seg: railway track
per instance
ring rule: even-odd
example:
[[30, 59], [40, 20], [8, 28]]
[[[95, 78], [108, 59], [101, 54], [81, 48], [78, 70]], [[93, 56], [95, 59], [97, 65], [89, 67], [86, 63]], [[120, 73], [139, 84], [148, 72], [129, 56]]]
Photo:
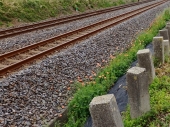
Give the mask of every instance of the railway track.
[[14, 28], [9, 29], [1, 31], [0, 32], [0, 39], [5, 38], [12, 36], [13, 36], [24, 33], [29, 32], [36, 30], [45, 28], [50, 27], [57, 25], [62, 24], [73, 21], [85, 18], [92, 16], [98, 15], [100, 14], [109, 12], [118, 10], [126, 8], [133, 6], [139, 5], [140, 4], [150, 2], [154, 0], [145, 0], [147, 1], [143, 1], [135, 3], [128, 4], [112, 8], [105, 9], [97, 11], [81, 14], [67, 17], [53, 20], [49, 21], [41, 22], [42, 23], [37, 23], [30, 25]]
[[101, 31], [110, 27], [118, 24], [126, 20], [142, 13], [157, 6], [166, 2], [168, 0], [163, 0], [163, 1], [155, 3], [151, 5], [146, 6], [120, 15], [106, 20], [101, 21], [85, 27], [57, 36], [44, 41], [38, 42], [40, 43], [30, 45], [26, 47], [4, 54], [0, 56], [0, 76], [2, 76], [8, 73], [10, 73], [16, 69], [17, 69], [32, 61], [34, 61], [44, 56], [62, 49], [66, 47], [74, 44], [78, 42]]

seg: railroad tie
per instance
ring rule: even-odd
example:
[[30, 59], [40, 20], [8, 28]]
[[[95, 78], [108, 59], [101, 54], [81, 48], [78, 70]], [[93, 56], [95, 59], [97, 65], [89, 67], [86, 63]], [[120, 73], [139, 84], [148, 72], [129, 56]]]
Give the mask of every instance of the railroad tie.
[[0, 68], [4, 68], [8, 66], [6, 65], [0, 64]]
[[5, 58], [5, 60], [13, 63], [19, 62], [20, 60], [9, 59]]
[[30, 57], [32, 55], [26, 54], [19, 54], [19, 56], [24, 57]]
[[51, 47], [55, 47], [57, 45], [55, 44], [47, 44]]
[[35, 54], [42, 52], [40, 51], [31, 50], [28, 52], [32, 53], [36, 53]]
[[39, 47], [40, 50], [45, 50], [49, 49], [49, 47]]

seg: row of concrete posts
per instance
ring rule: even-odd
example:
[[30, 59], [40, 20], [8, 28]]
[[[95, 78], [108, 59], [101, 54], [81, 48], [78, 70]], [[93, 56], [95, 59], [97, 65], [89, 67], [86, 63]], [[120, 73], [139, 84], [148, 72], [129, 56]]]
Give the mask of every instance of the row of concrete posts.
[[[136, 118], [142, 115], [148, 111], [150, 110], [150, 101], [149, 88], [149, 84], [151, 84], [155, 76], [155, 72], [152, 55], [149, 49], [142, 49], [144, 50], [139, 50], [137, 53], [138, 67], [133, 67], [128, 70], [126, 76], [127, 87], [129, 106], [130, 104], [130, 112], [131, 118]], [[93, 127], [122, 127], [124, 126], [122, 120], [117, 104], [116, 100], [113, 94], [107, 94], [109, 95], [97, 96], [99, 97], [94, 97], [90, 104], [89, 108], [93, 123]], [[167, 23], [166, 29], [160, 30], [159, 32], [159, 36], [153, 38], [154, 58], [157, 62], [164, 63], [165, 57], [169, 55], [169, 49], [170, 41], [169, 43], [170, 31], [170, 23]]]

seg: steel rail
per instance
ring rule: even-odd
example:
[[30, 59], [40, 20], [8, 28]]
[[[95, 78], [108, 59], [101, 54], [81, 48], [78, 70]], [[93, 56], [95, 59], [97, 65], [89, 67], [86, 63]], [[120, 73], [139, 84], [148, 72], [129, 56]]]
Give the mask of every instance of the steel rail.
[[[149, 5], [145, 7], [135, 10], [131, 12], [128, 12], [118, 16], [114, 17], [114, 20], [113, 19], [113, 18], [107, 20], [113, 20], [111, 23], [101, 27], [101, 26], [96, 30], [94, 30], [90, 32], [85, 31], [85, 34], [79, 34], [80, 36], [71, 40], [72, 41], [67, 41], [64, 43], [52, 48], [46, 50], [42, 52], [27, 58], [18, 62], [3, 68], [0, 71], [0, 75], [7, 73], [7, 72], [15, 69], [20, 67], [20, 66], [32, 61], [43, 56], [48, 54], [57, 50], [61, 50], [63, 48], [72, 44], [76, 43], [76, 42], [93, 35], [100, 31], [110, 27], [114, 25], [116, 25], [120, 23], [137, 15], [142, 13], [159, 5], [166, 2], [168, 0], [164, 0], [164, 1], [159, 2], [155, 4]], [[79, 29], [62, 35], [55, 38], [51, 38], [50, 40], [45, 40], [45, 41], [41, 43], [42, 46], [42, 43], [46, 44], [47, 43], [52, 41], [56, 41], [58, 39], [66, 36], [66, 35], [68, 36], [72, 34], [77, 32], [78, 33], [83, 33], [83, 30], [88, 29], [90, 28], [88, 27], [95, 28], [93, 27], [97, 24], [98, 25], [104, 23], [106, 23], [106, 20], [97, 23], [84, 28]], [[12, 52], [10, 52], [10, 55], [6, 54], [0, 56], [0, 60], [1, 59], [13, 56], [14, 54], [14, 52], [12, 56]], [[20, 53], [23, 52], [25, 52], [30, 48], [28, 48], [24, 50], [20, 49]], [[16, 54], [18, 54], [19, 53], [17, 49]], [[122, 17], [124, 16], [125, 18]], [[33, 48], [35, 48], [34, 46]], [[120, 19], [117, 19], [118, 18]]]
[[[85, 27], [74, 30], [70, 32], [67, 32], [65, 33], [52, 38], [44, 40], [35, 44], [32, 44], [22, 48], [18, 49], [14, 51], [9, 52], [5, 54], [0, 55], [0, 60], [4, 58], [5, 57], [9, 57], [14, 55], [15, 54], [19, 53], [24, 52], [29, 49], [34, 48], [36, 48], [38, 46], [43, 45], [50, 42], [59, 40], [61, 38], [69, 36], [73, 34], [76, 34], [81, 31], [91, 28], [95, 26], [106, 22], [114, 19], [114, 21], [116, 17], [117, 18], [127, 15], [129, 12], [122, 14], [118, 16], [113, 17], [109, 19], [104, 20], [90, 25]], [[132, 11], [130, 12], [135, 12], [136, 10]], [[147, 6], [145, 7], [147, 7], [151, 6], [149, 5]]]
[[19, 35], [17, 34], [22, 34], [28, 32], [30, 32], [36, 30], [45, 28], [50, 27], [61, 24], [77, 20], [85, 18], [92, 16], [98, 15], [100, 14], [109, 12], [118, 10], [133, 6], [134, 6], [145, 3], [150, 2], [155, 0], [145, 0], [147, 1], [138, 2], [124, 5], [116, 7], [106, 9], [90, 12], [77, 15], [65, 17], [66, 18], [61, 18], [49, 21], [39, 22], [41, 23], [36, 23], [31, 25], [23, 26], [15, 28], [11, 28], [6, 30], [0, 31], [0, 39], [5, 38], [12, 36]]

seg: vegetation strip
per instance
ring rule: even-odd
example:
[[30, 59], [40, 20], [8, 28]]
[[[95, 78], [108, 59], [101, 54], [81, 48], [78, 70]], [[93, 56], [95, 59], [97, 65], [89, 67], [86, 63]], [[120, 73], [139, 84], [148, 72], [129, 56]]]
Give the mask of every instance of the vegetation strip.
[[139, 49], [143, 49], [145, 46], [151, 42], [153, 37], [157, 35], [158, 31], [165, 26], [166, 20], [167, 22], [170, 18], [170, 10], [168, 9], [169, 10], [165, 10], [163, 14], [158, 17], [157, 18], [152, 24], [150, 28], [140, 34], [134, 42], [129, 50], [116, 56], [117, 57], [111, 56], [111, 60], [109, 64], [104, 68], [101, 68], [100, 72], [96, 75], [94, 72], [95, 79], [90, 79], [86, 82], [80, 83], [79, 82], [74, 84], [76, 87], [76, 91], [73, 97], [68, 106], [69, 113], [68, 114], [68, 122], [63, 126], [68, 127], [78, 127], [83, 125], [89, 115], [89, 104], [93, 97], [105, 94], [115, 81], [126, 72], [130, 65], [136, 58], [136, 54]]

